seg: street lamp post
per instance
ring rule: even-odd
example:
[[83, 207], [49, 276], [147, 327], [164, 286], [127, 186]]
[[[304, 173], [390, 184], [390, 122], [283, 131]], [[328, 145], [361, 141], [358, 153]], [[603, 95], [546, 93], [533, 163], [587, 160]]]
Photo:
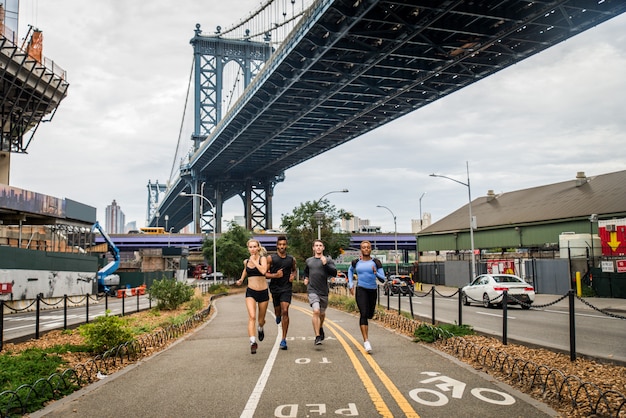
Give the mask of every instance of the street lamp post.
[[172, 230], [176, 229], [173, 227], [172, 227], [167, 231], [169, 231], [168, 236], [168, 247], [170, 247], [171, 241], [171, 236]]
[[466, 160], [467, 179], [467, 183], [462, 182], [458, 180], [442, 175], [434, 174], [434, 173], [429, 175], [433, 177], [438, 177], [445, 178], [460, 184], [466, 186], [468, 190], [469, 204], [469, 224], [471, 247], [471, 280], [476, 277], [475, 258], [474, 241], [474, 237], [473, 233], [474, 225], [472, 213], [472, 204], [471, 191], [469, 171], [469, 164]]
[[165, 221], [165, 230], [168, 231], [169, 231], [168, 226], [169, 215], [168, 217], [167, 213], [164, 217]]
[[209, 199], [204, 196], [200, 194], [182, 192], [178, 195], [183, 196], [191, 196], [198, 197], [204, 200], [210, 204], [212, 210], [213, 226], [212, 224], [213, 246], [213, 278], [214, 284], [216, 284], [217, 278], [216, 271], [217, 273], [216, 254], [216, 223], [215, 208], [213, 204]]
[[422, 199], [427, 192], [423, 192], [419, 199], [419, 205], [420, 223], [420, 233], [423, 228], [422, 210], [422, 206], [421, 203]]
[[390, 212], [393, 218], [394, 224], [394, 243], [395, 251], [394, 255], [395, 263], [395, 271], [397, 276], [398, 274], [398, 257], [397, 236], [397, 226], [396, 217], [394, 213], [388, 207], [381, 205], [377, 205], [377, 207], [382, 208], [384, 208]]
[[[314, 217], [315, 217], [317, 221], [318, 231], [318, 240], [321, 240], [321, 223], [323, 219], [324, 215], [324, 212], [318, 210], [314, 213]], [[343, 189], [341, 190], [331, 191], [326, 193], [320, 197], [320, 198], [315, 201], [318, 206], [319, 204], [324, 197], [330, 194], [335, 193], [347, 193], [350, 191], [347, 189]]]

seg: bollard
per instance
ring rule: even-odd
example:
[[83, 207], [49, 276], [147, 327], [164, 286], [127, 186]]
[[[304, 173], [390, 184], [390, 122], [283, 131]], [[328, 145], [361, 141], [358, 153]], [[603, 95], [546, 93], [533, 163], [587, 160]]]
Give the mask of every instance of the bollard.
[[432, 315], [431, 324], [434, 325], [435, 325], [435, 287], [433, 284], [433, 286], [431, 289], [432, 295], [431, 299], [432, 299], [431, 313]]
[[40, 305], [41, 295], [37, 293], [36, 304], [36, 320], [35, 335], [35, 339], [39, 339], [40, 335]]
[[0, 352], [2, 351], [3, 347], [3, 333], [4, 313], [4, 301], [0, 299]]
[[575, 276], [576, 280], [576, 289], [578, 297], [582, 297], [582, 289], [581, 278], [581, 274], [580, 272], [576, 272]]
[[570, 359], [572, 362], [576, 360], [576, 347], [575, 324], [575, 320], [574, 299], [574, 295], [573, 290], [569, 290], [569, 300], [570, 334]]
[[462, 318], [462, 309], [463, 305], [462, 300], [463, 295], [459, 288], [458, 299], [458, 320], [459, 326], [462, 326], [463, 325]]
[[68, 298], [67, 294], [64, 294], [64, 324], [63, 329], [66, 330], [67, 330], [68, 303]]
[[89, 293], [87, 293], [86, 296], [86, 323], [89, 323]]
[[502, 341], [503, 345], [507, 345], [508, 343], [508, 337], [507, 333], [508, 327], [508, 292], [509, 291], [505, 290], [503, 291], [502, 302], [503, 320], [503, 324]]

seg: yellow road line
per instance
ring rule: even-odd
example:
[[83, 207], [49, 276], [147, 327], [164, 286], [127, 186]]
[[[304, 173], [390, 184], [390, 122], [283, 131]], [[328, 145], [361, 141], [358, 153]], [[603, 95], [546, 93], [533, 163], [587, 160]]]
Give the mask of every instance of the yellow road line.
[[[358, 360], [354, 351], [339, 333], [339, 331], [345, 335], [361, 352], [376, 374], [387, 389], [406, 416], [412, 418], [420, 418], [400, 391], [383, 371], [377, 363], [345, 329], [331, 320], [327, 318], [324, 322], [343, 346], [368, 393], [378, 412], [385, 417], [392, 417], [391, 412], [360, 362]], [[313, 314], [308, 310], [292, 305], [291, 307], [311, 316]]]

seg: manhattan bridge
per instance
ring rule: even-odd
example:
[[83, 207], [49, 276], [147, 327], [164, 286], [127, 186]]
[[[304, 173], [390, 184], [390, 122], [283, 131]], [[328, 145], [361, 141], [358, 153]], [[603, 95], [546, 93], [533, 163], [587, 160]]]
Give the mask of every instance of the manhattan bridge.
[[[195, 231], [220, 231], [223, 203], [238, 195], [244, 204], [247, 229], [272, 229], [272, 198], [275, 185], [284, 180], [286, 170], [450, 94], [616, 16], [626, 11], [624, 0], [549, 0], [539, 1], [499, 0], [267, 0], [238, 23], [228, 27], [206, 28], [197, 23], [192, 40], [193, 61], [184, 116], [169, 180], [166, 184], [148, 183], [148, 226], [163, 225], [164, 216], [176, 231], [192, 223]], [[191, 133], [182, 129], [186, 119], [189, 123]]]

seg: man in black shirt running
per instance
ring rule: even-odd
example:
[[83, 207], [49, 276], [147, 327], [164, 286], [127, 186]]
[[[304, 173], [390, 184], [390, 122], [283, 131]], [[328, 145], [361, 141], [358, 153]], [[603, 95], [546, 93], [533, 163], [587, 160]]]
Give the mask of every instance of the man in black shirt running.
[[282, 324], [282, 338], [280, 344], [280, 349], [287, 350], [286, 336], [289, 324], [289, 308], [292, 298], [292, 283], [295, 277], [297, 267], [295, 258], [287, 253], [287, 238], [284, 235], [278, 236], [276, 246], [277, 250], [277, 254], [268, 255], [267, 260], [268, 270], [265, 276], [270, 280], [269, 287], [272, 297], [276, 318], [276, 324]]

